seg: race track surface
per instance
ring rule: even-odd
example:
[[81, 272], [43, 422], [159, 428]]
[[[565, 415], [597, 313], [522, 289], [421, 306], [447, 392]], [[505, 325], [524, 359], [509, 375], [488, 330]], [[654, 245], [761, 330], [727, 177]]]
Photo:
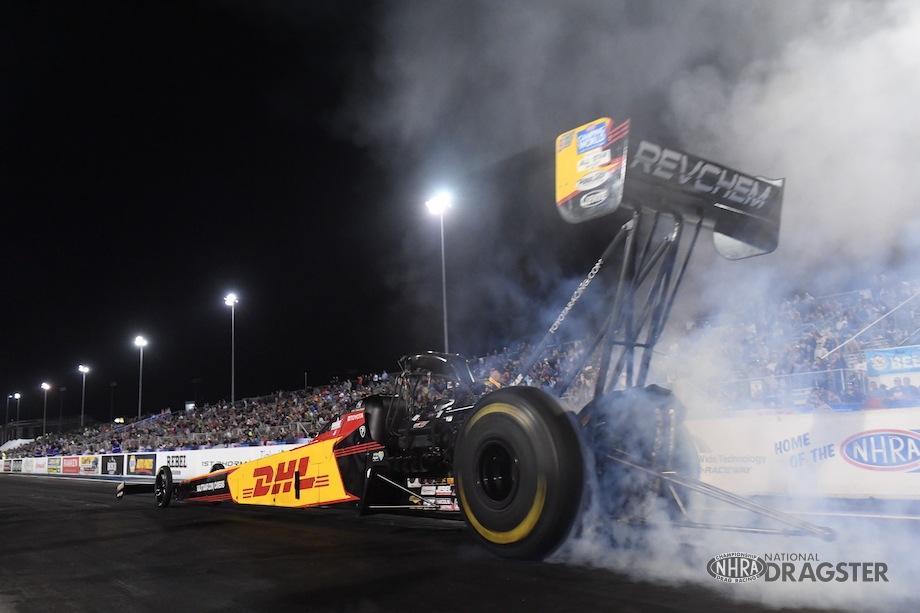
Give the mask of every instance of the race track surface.
[[362, 517], [344, 510], [291, 510], [242, 507], [228, 503], [208, 506], [176, 505], [159, 510], [151, 495], [129, 496], [117, 502], [112, 482], [0, 474], [0, 612], [99, 611], [298, 611], [367, 613], [397, 611], [519, 611], [536, 612], [591, 611], [655, 612], [660, 611], [777, 611], [748, 603], [733, 601], [703, 587], [670, 587], [638, 582], [612, 572], [559, 564], [510, 562], [497, 558], [477, 546], [461, 522], [381, 515]]

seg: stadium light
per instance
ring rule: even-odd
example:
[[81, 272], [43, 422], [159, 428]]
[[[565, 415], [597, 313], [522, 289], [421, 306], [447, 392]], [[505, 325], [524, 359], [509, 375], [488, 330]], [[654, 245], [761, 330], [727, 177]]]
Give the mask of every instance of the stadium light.
[[425, 203], [431, 213], [438, 215], [440, 222], [441, 256], [442, 272], [443, 327], [444, 327], [444, 349], [445, 353], [449, 353], [448, 332], [447, 297], [446, 290], [446, 267], [444, 233], [444, 214], [452, 205], [453, 198], [449, 192], [442, 191], [437, 193]]
[[225, 298], [225, 304], [231, 308], [231, 406], [235, 400], [235, 305], [238, 301], [238, 296], [234, 293], [229, 293]]
[[13, 397], [17, 400], [17, 423], [20, 419], [20, 410], [21, 394], [17, 392], [18, 393], [14, 393]]
[[143, 358], [144, 348], [148, 343], [146, 339], [143, 336], [139, 335], [135, 339], [134, 344], [139, 348], [140, 352], [139, 375], [138, 407], [138, 412], [137, 417], [140, 418], [142, 406], [142, 389], [143, 367]]
[[46, 432], [47, 403], [47, 397], [48, 391], [51, 386], [46, 382], [42, 382], [40, 387], [44, 392], [44, 399], [43, 422], [43, 437], [45, 436]]
[[85, 399], [86, 374], [90, 371], [89, 367], [82, 364], [80, 364], [78, 368], [79, 371], [82, 375], [82, 384], [81, 407], [81, 416], [80, 425], [82, 430], [84, 425]]

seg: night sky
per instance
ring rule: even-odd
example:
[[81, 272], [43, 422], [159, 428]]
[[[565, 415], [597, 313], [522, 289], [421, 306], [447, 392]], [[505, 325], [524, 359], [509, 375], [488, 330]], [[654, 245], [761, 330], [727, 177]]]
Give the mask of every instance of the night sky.
[[368, 58], [369, 15], [315, 3], [292, 14], [251, 11], [238, 4], [166, 3], [5, 3], [0, 19], [2, 160], [0, 164], [3, 239], [0, 386], [5, 394], [21, 391], [23, 417], [41, 416], [41, 381], [50, 381], [49, 412], [57, 418], [63, 385], [65, 414], [80, 411], [80, 362], [93, 368], [87, 378], [87, 413], [107, 418], [115, 381], [115, 414], [136, 412], [140, 355], [132, 339], [140, 333], [150, 340], [144, 354], [144, 409], [177, 408], [195, 396], [209, 403], [230, 396], [231, 312], [222, 302], [227, 292], [236, 291], [236, 396], [243, 397], [303, 387], [305, 371], [313, 384], [352, 369], [391, 368], [398, 348], [380, 347], [384, 320], [368, 296], [387, 302], [387, 290], [373, 283], [376, 263], [368, 244], [377, 240], [382, 212], [377, 204], [388, 183], [372, 157], [341, 135], [336, 115], [349, 75]]
[[[236, 291], [236, 398], [261, 395], [345, 376], [388, 369], [405, 353], [443, 348], [439, 223], [423, 204], [440, 187], [455, 192], [455, 206], [444, 218], [451, 350], [475, 356], [545, 330], [622, 220], [613, 216], [577, 227], [564, 224], [554, 212], [552, 147], [556, 135], [601, 116], [630, 117], [645, 135], [751, 173], [788, 178], [779, 250], [747, 268], [713, 262], [691, 271], [687, 293], [706, 310], [767, 288], [776, 295], [803, 279], [833, 281], [919, 259], [915, 184], [918, 92], [915, 5], [908, 2], [735, 2], [731, 0], [570, 0], [323, 2], [126, 2], [9, 0], [0, 9], [0, 394], [22, 393], [22, 418], [42, 417], [41, 381], [50, 382], [49, 415], [80, 413], [80, 363], [87, 363], [86, 410], [93, 418], [108, 418], [114, 397], [114, 415], [136, 414], [139, 354], [132, 339], [144, 334], [143, 411], [180, 408], [189, 400], [212, 403], [230, 396], [231, 318], [223, 297]], [[839, 158], [856, 141], [845, 127], [860, 125], [862, 153], [884, 180], [871, 182]]]
[[[373, 105], [355, 110], [356, 89], [371, 89], [377, 11], [355, 2], [270, 4], [260, 9], [245, 3], [172, 3], [6, 2], [0, 15], [2, 160], [0, 166], [3, 235], [0, 391], [22, 393], [22, 418], [41, 417], [44, 397], [39, 383], [50, 382], [48, 419], [80, 412], [81, 377], [77, 364], [87, 364], [86, 412], [97, 418], [137, 413], [139, 354], [133, 338], [144, 334], [143, 411], [230, 398], [231, 377], [231, 311], [222, 301], [230, 290], [240, 295], [235, 317], [237, 399], [327, 382], [332, 378], [395, 368], [400, 354], [442, 347], [439, 222], [423, 205], [437, 185], [416, 180], [417, 153], [362, 144], [362, 122], [374, 116]], [[489, 275], [488, 261], [459, 262], [513, 231], [483, 186], [504, 171], [501, 162], [467, 174], [466, 215], [461, 220], [445, 219], [451, 300]], [[489, 312], [456, 310], [453, 351], [477, 352], [500, 346], [514, 331], [488, 321], [505, 319], [489, 296], [481, 297]], [[524, 152], [523, 162], [503, 162], [512, 172], [539, 165], [548, 221], [553, 225], [551, 139], [543, 156]], [[405, 156], [404, 165], [386, 159], [390, 156]], [[520, 270], [514, 258], [501, 265]]]

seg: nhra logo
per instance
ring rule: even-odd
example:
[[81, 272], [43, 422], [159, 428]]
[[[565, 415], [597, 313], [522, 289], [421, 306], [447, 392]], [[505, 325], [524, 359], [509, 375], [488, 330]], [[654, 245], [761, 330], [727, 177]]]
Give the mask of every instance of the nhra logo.
[[720, 581], [730, 583], [742, 583], [754, 581], [764, 575], [767, 569], [765, 561], [751, 553], [733, 552], [720, 554], [711, 559], [707, 565], [707, 572], [714, 578]]
[[908, 472], [920, 469], [920, 435], [916, 431], [892, 429], [877, 429], [856, 434], [846, 439], [841, 445], [843, 457], [849, 463], [863, 469], [879, 471], [899, 471]]
[[276, 495], [280, 493], [290, 493], [294, 481], [295, 473], [300, 475], [300, 489], [309, 489], [329, 486], [329, 474], [305, 478], [309, 462], [309, 457], [303, 457], [298, 460], [291, 460], [287, 462], [279, 462], [275, 468], [271, 466], [261, 466], [253, 469], [253, 478], [257, 480], [255, 486], [242, 489], [242, 498], [254, 498], [269, 495]]

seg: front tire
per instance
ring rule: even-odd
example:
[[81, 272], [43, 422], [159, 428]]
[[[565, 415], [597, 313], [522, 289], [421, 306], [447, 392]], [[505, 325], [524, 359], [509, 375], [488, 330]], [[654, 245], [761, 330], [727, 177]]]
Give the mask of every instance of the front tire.
[[174, 484], [170, 467], [166, 466], [162, 466], [156, 475], [154, 492], [158, 507], [164, 508], [168, 507], [173, 497], [174, 489]]
[[461, 509], [464, 519], [484, 546], [498, 556], [514, 559], [542, 559], [554, 551], [567, 537], [579, 512], [584, 484], [584, 463], [580, 444], [572, 420], [555, 399], [539, 389], [530, 387], [513, 387], [498, 390], [483, 397], [474, 409], [457, 444], [454, 466]]

